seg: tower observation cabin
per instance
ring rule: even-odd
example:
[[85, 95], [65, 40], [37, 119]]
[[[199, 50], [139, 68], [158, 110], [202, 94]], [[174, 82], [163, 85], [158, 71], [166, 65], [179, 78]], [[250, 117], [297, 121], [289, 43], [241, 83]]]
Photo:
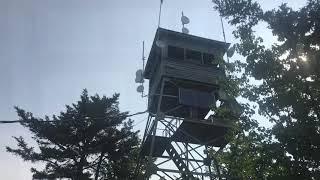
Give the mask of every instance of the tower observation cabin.
[[212, 177], [212, 172], [204, 172], [201, 168], [212, 165], [210, 157], [203, 157], [199, 159], [195, 157], [190, 157], [198, 150], [191, 145], [196, 144], [202, 146], [206, 149], [209, 147], [224, 147], [227, 143], [225, 137], [228, 130], [231, 126], [227, 119], [215, 118], [215, 115], [206, 118], [209, 111], [220, 101], [222, 105], [228, 103], [220, 83], [226, 78], [224, 69], [222, 65], [223, 57], [227, 50], [230, 44], [223, 42], [204, 38], [160, 28], [158, 28], [154, 39], [143, 75], [144, 78], [149, 80], [148, 110], [149, 114], [141, 149], [141, 156], [146, 156], [152, 158], [166, 158], [174, 163], [177, 169], [166, 169], [155, 163], [147, 168], [147, 172], [146, 180], [152, 174], [158, 174], [163, 171], [163, 175], [170, 179], [169, 173], [177, 173], [183, 179], [203, 178], [203, 176]]
[[151, 113], [156, 113], [161, 87], [161, 82], [166, 78], [171, 80], [164, 83], [163, 94], [160, 111], [165, 112], [178, 106], [180, 107], [174, 111], [169, 112], [166, 114], [182, 118], [203, 119], [207, 115], [210, 106], [214, 104], [216, 99], [218, 99], [219, 81], [226, 77], [222, 68], [219, 67], [219, 63], [230, 44], [218, 41], [212, 40], [159, 28], [155, 37], [144, 73], [144, 77], [149, 80], [149, 101], [148, 108]]

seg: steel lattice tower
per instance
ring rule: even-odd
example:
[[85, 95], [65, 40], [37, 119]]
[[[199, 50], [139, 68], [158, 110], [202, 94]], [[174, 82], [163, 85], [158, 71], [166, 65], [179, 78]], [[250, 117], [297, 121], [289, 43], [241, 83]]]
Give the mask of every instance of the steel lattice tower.
[[218, 179], [220, 171], [217, 167], [211, 168], [215, 158], [207, 156], [208, 148], [214, 147], [222, 149], [227, 144], [225, 136], [232, 123], [224, 119], [219, 119], [213, 115], [206, 119], [205, 118], [211, 107], [219, 100], [222, 106], [227, 105], [227, 99], [224, 92], [219, 83], [225, 78], [225, 73], [220, 62], [229, 46], [228, 43], [212, 40], [168, 30], [158, 27], [155, 37], [144, 73], [144, 78], [149, 80], [148, 111], [149, 113], [142, 143], [140, 154], [141, 158], [148, 157], [147, 171], [144, 178], [140, 177], [137, 179], [149, 179], [152, 174], [157, 175], [163, 179]]

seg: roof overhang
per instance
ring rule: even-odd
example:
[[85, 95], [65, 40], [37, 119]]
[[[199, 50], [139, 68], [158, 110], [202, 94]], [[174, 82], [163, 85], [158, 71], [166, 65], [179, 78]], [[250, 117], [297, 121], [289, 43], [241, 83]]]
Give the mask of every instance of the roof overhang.
[[226, 43], [221, 41], [213, 40], [201, 37], [183, 33], [170, 30], [162, 28], [158, 28], [151, 48], [147, 63], [145, 69], [144, 76], [146, 79], [150, 79], [151, 74], [157, 64], [155, 56], [158, 46], [157, 48], [156, 42], [157, 40], [161, 40], [165, 38], [177, 41], [182, 41], [191, 43], [198, 44], [204, 47], [211, 47], [217, 49], [221, 49], [224, 55], [225, 51], [226, 52], [230, 45], [230, 43]]

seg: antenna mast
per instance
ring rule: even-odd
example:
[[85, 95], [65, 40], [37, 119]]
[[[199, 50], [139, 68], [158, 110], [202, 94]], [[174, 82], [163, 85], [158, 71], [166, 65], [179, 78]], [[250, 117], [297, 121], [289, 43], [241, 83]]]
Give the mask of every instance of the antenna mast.
[[[143, 40], [143, 44], [142, 57], [142, 77], [143, 79], [143, 75], [145, 68], [145, 57], [144, 53], [145, 45], [144, 47], [144, 42]], [[144, 87], [141, 93], [142, 98], [145, 97], [144, 92]], [[144, 86], [144, 80], [142, 80], [141, 85]]]
[[142, 60], [143, 64], [142, 68], [144, 69], [142, 69], [144, 72], [145, 64], [145, 58], [144, 53], [145, 45], [143, 40], [143, 45], [142, 56]]
[[[221, 8], [221, 1], [219, 0], [215, 3], [217, 3], [219, 10], [218, 11], [220, 18], [222, 31], [225, 44], [227, 44], [226, 40], [225, 31], [223, 20], [221, 13], [220, 14]], [[227, 54], [227, 61], [229, 64], [229, 57]], [[233, 53], [232, 54], [233, 56]]]
[[160, 6], [158, 20], [158, 29], [160, 26], [161, 18], [162, 8], [163, 0], [160, 0]]
[[188, 17], [184, 15], [183, 10], [182, 12], [181, 20], [182, 26], [182, 33], [189, 34], [189, 30], [185, 27], [185, 24], [189, 24], [190, 22], [190, 21]]

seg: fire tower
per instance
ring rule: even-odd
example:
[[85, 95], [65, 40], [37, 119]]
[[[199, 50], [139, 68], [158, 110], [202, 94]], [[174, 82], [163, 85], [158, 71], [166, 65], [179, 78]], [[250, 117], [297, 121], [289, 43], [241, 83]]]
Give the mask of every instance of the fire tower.
[[221, 61], [230, 44], [223, 42], [217, 41], [177, 32], [158, 27], [143, 75], [144, 78], [149, 80], [148, 110], [149, 114], [144, 134], [140, 155], [149, 159], [147, 166], [147, 171], [144, 179], [149, 179], [152, 174], [157, 175], [162, 179], [216, 179], [219, 172], [218, 168], [210, 168], [214, 159], [210, 158], [207, 153], [207, 149], [211, 147], [222, 148], [227, 144], [225, 137], [228, 130], [232, 125], [232, 120], [228, 119], [219, 118], [212, 115], [208, 118], [205, 118], [210, 109], [216, 106], [217, 101], [221, 102], [222, 106], [228, 104], [228, 99], [220, 85], [226, 76]]

